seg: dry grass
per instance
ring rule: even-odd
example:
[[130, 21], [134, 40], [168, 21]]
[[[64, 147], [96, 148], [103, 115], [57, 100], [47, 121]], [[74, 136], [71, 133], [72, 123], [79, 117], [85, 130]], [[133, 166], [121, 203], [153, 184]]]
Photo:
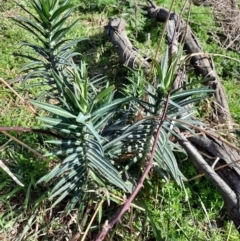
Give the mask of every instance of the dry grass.
[[240, 51], [240, 11], [238, 5], [238, 0], [195, 0], [193, 4], [200, 5], [211, 7], [212, 10], [216, 21], [221, 27], [222, 28], [222, 32], [215, 35], [214, 36], [215, 40], [219, 45], [227, 50], [231, 50], [235, 51], [239, 53]]

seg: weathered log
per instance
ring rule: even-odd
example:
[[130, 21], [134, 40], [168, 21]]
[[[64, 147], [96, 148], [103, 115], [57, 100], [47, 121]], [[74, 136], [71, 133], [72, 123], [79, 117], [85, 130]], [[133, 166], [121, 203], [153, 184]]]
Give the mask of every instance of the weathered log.
[[[181, 134], [181, 138], [177, 139], [181, 145], [187, 153], [189, 158], [195, 166], [205, 174], [219, 191], [224, 201], [226, 209], [231, 219], [232, 219], [237, 230], [240, 232], [240, 214], [239, 195], [238, 191], [234, 190], [229, 186], [236, 182], [234, 185], [239, 191], [240, 183], [239, 174], [232, 170], [231, 167], [223, 169], [220, 171], [215, 172], [209, 165], [210, 160], [207, 157], [208, 164], [205, 157], [204, 159], [197, 149], [185, 138], [183, 134]], [[209, 142], [209, 139], [205, 139], [199, 138], [198, 140], [205, 144]], [[216, 151], [213, 147], [214, 152]], [[220, 150], [222, 148], [217, 148]], [[239, 166], [236, 168], [239, 169]]]
[[144, 58], [140, 55], [138, 51], [132, 44], [129, 40], [126, 34], [125, 27], [125, 22], [123, 19], [119, 18], [115, 18], [110, 20], [108, 24], [105, 28], [110, 39], [114, 47], [122, 62], [132, 69], [137, 69], [142, 68], [146, 73], [149, 71], [150, 67], [148, 60], [148, 58]]

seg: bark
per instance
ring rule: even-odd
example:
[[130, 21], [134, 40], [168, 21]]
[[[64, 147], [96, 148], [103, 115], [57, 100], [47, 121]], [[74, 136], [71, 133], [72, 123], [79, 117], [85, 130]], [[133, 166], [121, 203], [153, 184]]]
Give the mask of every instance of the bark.
[[[238, 172], [235, 172], [235, 168], [230, 166], [227, 168], [221, 169], [221, 171], [214, 171], [209, 164], [210, 160], [206, 161], [195, 147], [181, 134], [182, 138], [179, 138], [179, 142], [184, 149], [187, 153], [189, 158], [197, 168], [197, 169], [202, 171], [211, 181], [221, 194], [223, 198], [225, 205], [227, 211], [230, 217], [233, 221], [236, 228], [240, 233], [240, 220], [239, 191], [240, 185], [239, 178], [239, 168], [238, 164], [236, 168]], [[201, 143], [205, 147], [204, 152], [207, 149], [216, 152], [215, 147], [205, 148], [210, 139], [204, 139], [200, 138], [198, 139]], [[220, 147], [216, 149], [222, 151]], [[230, 153], [228, 157], [232, 158]], [[226, 157], [227, 153], [222, 156]], [[237, 191], [232, 189], [237, 188]], [[230, 148], [225, 148], [228, 149]]]
[[105, 28], [114, 48], [119, 56], [121, 61], [129, 67], [133, 69], [137, 69], [142, 68], [146, 74], [149, 70], [150, 66], [148, 60], [148, 58], [144, 58], [140, 55], [138, 51], [132, 44], [129, 40], [126, 34], [125, 27], [125, 22], [123, 19], [119, 18], [115, 18], [110, 20], [108, 24]]

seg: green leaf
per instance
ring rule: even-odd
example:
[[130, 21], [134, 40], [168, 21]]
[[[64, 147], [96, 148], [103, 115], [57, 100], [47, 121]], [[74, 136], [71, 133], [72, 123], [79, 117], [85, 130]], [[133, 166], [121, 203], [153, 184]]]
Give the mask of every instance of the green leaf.
[[39, 68], [43, 66], [44, 64], [44, 62], [42, 61], [33, 61], [35, 62], [31, 62], [23, 66], [20, 70], [20, 72], [22, 72], [31, 69], [29, 68], [33, 69], [30, 67], [34, 66], [35, 68]]
[[78, 140], [48, 140], [44, 142], [49, 143], [57, 145], [71, 146], [74, 145], [72, 146], [77, 146], [81, 145], [82, 142]]
[[[63, 33], [66, 33], [69, 29], [69, 27], [67, 27], [62, 29], [61, 29], [54, 33], [54, 34], [51, 39], [51, 41], [55, 41], [59, 36], [63, 34], [64, 37], [65, 34]], [[58, 41], [55, 42], [58, 43]], [[59, 40], [61, 39], [60, 37]]]
[[72, 190], [77, 188], [78, 190], [84, 186], [85, 182], [84, 177], [85, 177], [85, 173], [82, 174], [82, 175], [77, 178], [74, 179], [74, 182], [71, 182], [71, 184], [67, 189], [66, 191], [62, 193], [60, 197], [53, 203], [52, 207], [53, 207], [60, 202], [68, 195], [69, 195]]
[[185, 98], [190, 97], [195, 94], [204, 94], [211, 93], [215, 92], [213, 90], [208, 88], [209, 87], [202, 87], [200, 88], [194, 88], [196, 89], [187, 90], [175, 93], [171, 96], [171, 100], [175, 100], [175, 101], [179, 98]]
[[99, 202], [100, 207], [99, 205], [98, 216], [98, 223], [100, 224], [102, 220], [103, 207], [103, 203]]
[[92, 136], [93, 134], [95, 138], [100, 142], [102, 141], [103, 137], [100, 135], [98, 133], [94, 127], [92, 122], [86, 122], [84, 123], [89, 130], [92, 134]]
[[109, 163], [107, 159], [95, 152], [95, 150], [90, 149], [89, 151], [88, 149], [87, 155], [90, 162], [89, 165], [93, 167], [94, 169], [102, 174], [105, 179], [106, 179], [111, 183], [116, 186], [119, 187], [124, 190], [129, 190], [127, 191], [131, 192], [130, 188], [128, 186], [120, 177], [116, 169]]
[[[68, 43], [61, 47], [61, 51], [65, 51], [75, 45], [81, 41], [87, 40], [89, 38], [78, 38], [80, 39], [75, 39], [71, 41], [69, 40], [71, 39], [67, 39]], [[58, 43], [62, 45], [62, 41], [61, 43]]]
[[70, 103], [70, 101], [67, 103], [70, 105], [73, 107], [74, 107], [79, 111], [84, 111], [86, 110], [82, 108], [76, 97], [68, 87], [65, 87], [64, 89], [66, 94], [68, 97], [68, 99], [71, 100], [72, 103]]
[[48, 123], [55, 127], [57, 127], [55, 126], [64, 128], [68, 129], [71, 129], [75, 131], [79, 128], [79, 126], [69, 123], [64, 123], [62, 119], [53, 118], [45, 117], [37, 117], [37, 119], [46, 123]]
[[[174, 155], [168, 142], [168, 138], [167, 135], [163, 129], [159, 137], [159, 139], [157, 144], [157, 148], [155, 153], [154, 160], [155, 161], [159, 164], [160, 168], [162, 168], [170, 172], [170, 173], [176, 182], [181, 186], [182, 184], [182, 179], [185, 179], [183, 175], [179, 169], [177, 163], [176, 159]], [[166, 165], [167, 167], [167, 169], [163, 166]]]
[[[40, 18], [42, 22], [41, 23], [42, 27], [45, 28], [49, 29], [51, 26], [51, 24], [49, 20], [48, 21], [48, 16], [44, 15], [44, 10], [42, 4], [41, 6], [42, 2], [41, 1], [39, 5], [38, 2], [34, 0], [31, 2], [34, 9]], [[44, 6], [44, 3], [43, 4]]]
[[160, 80], [163, 81], [165, 80], [168, 69], [169, 55], [169, 51], [167, 47], [164, 55], [161, 60], [161, 68], [157, 70], [162, 70], [157, 73], [160, 75]]
[[161, 241], [163, 240], [161, 236], [161, 231], [159, 227], [157, 227], [156, 222], [154, 220], [152, 215], [150, 211], [145, 203], [141, 203], [141, 206], [143, 206], [145, 210], [145, 212], [150, 221], [153, 233], [156, 239], [156, 241]]
[[104, 187], [106, 186], [103, 180], [96, 175], [92, 170], [89, 170], [89, 173], [92, 179], [101, 186]]
[[76, 119], [77, 122], [79, 123], [86, 124], [86, 121], [90, 121], [91, 115], [90, 114], [84, 115], [83, 113], [79, 113], [79, 114]]
[[20, 17], [16, 17], [14, 20], [18, 22], [19, 24], [23, 24], [23, 25], [31, 27], [35, 30], [40, 34], [43, 36], [47, 35], [46, 34], [45, 28], [44, 30], [39, 24], [38, 24], [33, 21], [32, 21], [25, 17], [21, 16]]
[[59, 18], [61, 14], [65, 11], [70, 8], [74, 9], [72, 4], [68, 4], [66, 5], [62, 5], [64, 6], [60, 7], [55, 11], [54, 12], [51, 17], [50, 20], [52, 21], [57, 18]]
[[57, 106], [51, 105], [52, 104], [43, 103], [33, 100], [31, 100], [30, 103], [38, 107], [43, 109], [60, 116], [67, 118], [74, 118], [75, 120], [76, 116], [65, 110]]
[[[46, 59], [48, 59], [49, 55], [49, 51], [43, 47], [42, 47], [38, 45], [27, 42], [25, 42], [21, 43], [25, 46], [27, 46], [31, 48], [37, 53], [39, 54]], [[29, 57], [30, 61], [32, 57], [30, 55]], [[46, 63], [43, 61], [42, 61], [42, 62]]]
[[37, 38], [35, 39], [37, 39], [43, 44], [45, 43], [45, 39], [43, 38], [31, 28], [27, 25], [21, 22], [18, 22], [18, 25], [29, 32], [30, 33], [34, 36]]
[[60, 28], [61, 30], [61, 28], [67, 20], [69, 17], [70, 16], [65, 16], [67, 17], [62, 18], [57, 22], [55, 24], [55, 20], [52, 26], [52, 31], [53, 35], [57, 30], [58, 32]]
[[49, 19], [51, 15], [50, 12], [50, 7], [49, 2], [51, 1], [41, 1], [42, 5], [42, 9], [44, 14], [45, 17], [46, 15], [46, 19]]
[[53, 40], [55, 40], [57, 44], [67, 33], [79, 20], [78, 18], [76, 21], [75, 21], [69, 26], [65, 28], [60, 30], [53, 36]]
[[30, 16], [38, 23], [41, 24], [41, 20], [39, 19], [33, 14], [24, 7], [24, 6], [20, 4], [15, 1], [14, 2], [21, 8]]
[[113, 85], [105, 89], [95, 96], [94, 100], [94, 104], [96, 104], [103, 101], [103, 100], [107, 98], [108, 100], [109, 98], [112, 94], [113, 90], [114, 92], [115, 87]]
[[99, 107], [98, 108], [98, 109], [93, 112], [92, 115], [93, 116], [99, 115], [101, 116], [103, 115], [107, 112], [109, 112], [118, 107], [122, 104], [125, 103], [127, 103], [134, 98], [130, 97], [127, 97], [125, 98], [120, 98], [115, 100], [110, 103], [108, 103]]
[[[73, 179], [77, 180], [80, 179], [81, 175], [86, 175], [86, 171], [84, 167], [82, 166], [80, 166], [71, 170], [70, 171], [70, 172], [63, 175], [59, 182], [55, 185], [51, 192], [52, 194], [52, 198], [56, 196], [63, 191], [66, 186], [72, 183], [73, 183]], [[60, 176], [59, 174], [58, 176]], [[61, 192], [60, 190], [61, 188]]]
[[[84, 205], [85, 203], [82, 202], [82, 200], [86, 194], [83, 190], [84, 189], [84, 185], [82, 185], [82, 187], [75, 188], [75, 190], [74, 194], [72, 198], [68, 203], [66, 208], [67, 214], [69, 214], [75, 206], [79, 200], [81, 202], [80, 207]], [[82, 196], [83, 196], [83, 198], [79, 197]], [[78, 215], [81, 216], [81, 215], [82, 214]]]

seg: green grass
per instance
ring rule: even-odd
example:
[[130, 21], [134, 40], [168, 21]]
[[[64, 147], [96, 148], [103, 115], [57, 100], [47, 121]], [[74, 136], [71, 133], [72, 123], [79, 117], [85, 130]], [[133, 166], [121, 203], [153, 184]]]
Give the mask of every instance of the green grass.
[[[53, 209], [51, 207], [52, 203], [46, 199], [49, 186], [35, 184], [46, 173], [59, 161], [54, 159], [47, 161], [40, 159], [23, 147], [8, 138], [4, 134], [0, 134], [0, 158], [25, 185], [24, 187], [19, 187], [8, 176], [4, 171], [0, 170], [0, 237], [7, 240], [13, 240], [26, 232], [29, 237], [22, 240], [34, 240], [34, 235], [43, 235], [37, 240], [55, 240], [54, 237], [67, 237], [71, 232], [75, 234], [80, 226], [85, 231], [100, 199], [92, 196], [88, 201], [88, 209], [84, 220], [79, 220], [80, 213], [86, 210], [81, 205], [75, 210], [69, 214], [63, 212], [68, 199]], [[172, 181], [164, 181], [158, 174], [152, 179], [147, 180], [142, 191], [134, 203], [139, 206], [144, 205], [148, 208], [150, 215], [163, 240], [167, 241], [204, 240], [221, 241], [226, 239], [229, 234], [231, 241], [239, 240], [238, 231], [230, 227], [231, 223], [227, 217], [223, 207], [223, 202], [220, 195], [205, 177], [186, 184], [186, 193], [182, 190]], [[151, 41], [145, 42], [146, 31], [151, 24], [138, 12], [137, 26], [135, 26], [134, 11], [128, 5], [124, 6], [121, 2], [117, 5], [116, 1], [107, 0], [97, 1], [72, 1], [72, 2], [80, 5], [70, 21], [80, 17], [80, 20], [69, 33], [70, 38], [88, 37], [88, 39], [78, 44], [77, 50], [83, 54], [81, 58], [87, 61], [90, 76], [106, 75], [113, 83], [126, 69], [121, 68], [117, 57], [109, 43], [103, 28], [108, 22], [108, 18], [122, 14], [129, 24], [127, 30], [133, 39], [136, 35], [137, 29], [138, 35], [135, 45], [140, 48], [143, 53], [153, 55], [157, 45], [161, 27], [153, 29]], [[0, 77], [6, 80], [14, 78], [19, 75], [19, 70], [27, 62], [22, 58], [15, 55], [26, 50], [19, 48], [19, 43], [29, 37], [26, 32], [19, 28], [8, 16], [19, 14], [20, 10], [13, 2], [0, 0], [0, 23]], [[26, 105], [21, 102], [7, 87], [0, 83], [0, 126], [40, 127], [40, 123], [35, 118]], [[144, 212], [136, 209], [133, 218], [129, 211], [115, 230], [117, 240], [155, 240], [149, 220]], [[236, 87], [240, 84], [236, 79], [234, 74], [237, 69], [238, 64], [223, 58], [216, 58], [216, 67], [224, 82], [232, 115], [240, 124], [240, 94]], [[207, 44], [209, 37], [206, 33], [209, 27], [215, 31], [216, 27], [212, 18], [205, 8], [193, 7], [191, 23], [206, 51], [212, 53], [217, 52], [219, 48], [213, 43]], [[45, 153], [48, 148], [44, 142], [45, 136], [30, 133], [9, 133], [40, 153]], [[37, 97], [41, 91], [37, 88], [25, 91], [19, 84], [15, 84], [14, 89], [25, 99], [31, 99]], [[196, 174], [195, 169], [186, 161], [180, 165], [185, 175], [189, 178]], [[107, 211], [104, 218], [109, 220], [119, 207], [112, 201], [110, 208], [105, 201], [104, 206]], [[156, 1], [160, 6], [163, 2], [168, 7], [171, 1]], [[235, 54], [231, 52], [223, 52], [228, 56], [237, 58]], [[176, 11], [181, 6], [179, 2], [175, 7]], [[207, 27], [205, 21], [211, 22]], [[93, 229], [97, 227], [97, 220]], [[17, 233], [11, 232], [14, 228]], [[116, 194], [122, 198], [121, 193]], [[13, 225], [19, 225], [18, 229]], [[213, 226], [217, 222], [217, 227]]]
[[240, 82], [236, 80], [231, 80], [224, 82], [224, 86], [227, 93], [228, 98], [228, 102], [230, 110], [231, 110], [232, 116], [237, 122], [238, 123], [240, 123], [240, 95], [239, 90]]

